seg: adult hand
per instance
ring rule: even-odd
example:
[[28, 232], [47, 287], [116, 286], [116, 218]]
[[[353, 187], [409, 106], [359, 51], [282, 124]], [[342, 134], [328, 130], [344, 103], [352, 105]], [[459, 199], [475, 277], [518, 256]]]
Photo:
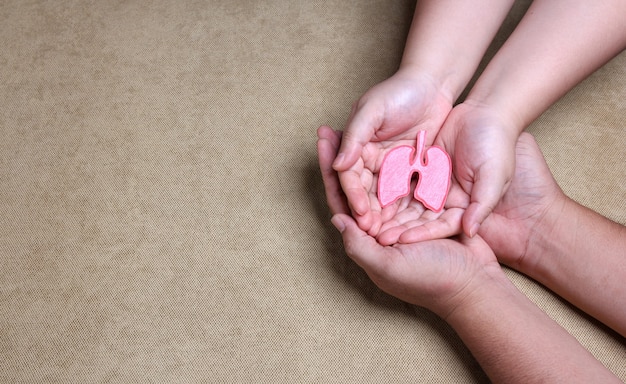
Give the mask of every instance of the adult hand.
[[340, 213], [332, 217], [332, 222], [342, 234], [346, 252], [368, 275], [373, 282], [384, 291], [404, 301], [430, 309], [445, 319], [459, 305], [470, 305], [464, 301], [466, 294], [482, 284], [482, 280], [502, 273], [495, 256], [487, 244], [478, 236], [471, 238], [462, 235], [456, 239], [443, 239], [431, 240], [410, 244], [399, 244], [392, 246], [383, 246], [372, 237], [360, 229], [356, 223], [350, 216]]
[[[463, 215], [469, 203], [469, 197], [460, 187], [453, 176], [451, 186], [443, 211], [435, 212], [425, 209], [422, 204], [414, 200], [410, 201], [402, 200], [393, 213], [388, 213], [385, 219], [377, 237], [378, 242], [382, 245], [392, 245], [398, 243], [413, 243], [422, 241], [447, 238], [462, 233], [461, 224]], [[416, 182], [412, 181], [411, 190], [415, 189]], [[408, 198], [413, 198], [411, 193]]]
[[342, 188], [346, 195], [350, 209], [360, 228], [372, 235], [376, 235], [386, 217], [392, 217], [393, 213], [384, 213], [378, 202], [376, 195], [377, 174], [385, 154], [391, 149], [399, 145], [414, 145], [418, 131], [423, 130], [427, 132], [426, 142], [431, 144], [452, 107], [452, 100], [445, 96], [441, 89], [432, 78], [406, 70], [401, 69], [393, 76], [367, 91], [354, 105], [343, 136], [337, 157], [332, 164], [338, 173]]
[[[369, 192], [370, 205], [375, 208], [372, 215], [377, 221], [376, 227], [369, 232], [381, 245], [392, 245], [399, 241], [400, 236], [406, 231], [410, 234], [411, 242], [449, 237], [460, 233], [460, 223], [463, 212], [468, 203], [468, 196], [459, 188], [451, 188], [445, 207], [441, 212], [435, 212], [428, 210], [410, 194], [400, 199], [390, 206], [380, 209], [376, 194], [377, 174], [372, 174], [371, 179], [372, 187]], [[333, 214], [340, 212], [350, 212], [349, 204], [341, 187], [337, 173], [330, 164], [335, 160], [342, 136], [342, 132], [333, 130], [325, 125], [318, 129], [318, 154], [323, 177], [329, 206]], [[415, 189], [416, 180], [413, 180], [411, 190]]]
[[[368, 275], [378, 287], [404, 301], [430, 309], [447, 322], [457, 333], [493, 381], [526, 383], [532, 377], [544, 378], [547, 371], [556, 381], [571, 381], [584, 377], [585, 382], [601, 378], [602, 382], [620, 382], [617, 378], [600, 363], [569, 334], [522, 294], [505, 276], [491, 249], [479, 235], [471, 238], [461, 234], [458, 239], [441, 239], [383, 247], [374, 238], [363, 231], [347, 213], [347, 204], [341, 198], [341, 191], [336, 174], [330, 165], [339, 137], [330, 130], [322, 130], [318, 144], [320, 164], [330, 207], [334, 215], [331, 220], [342, 235], [346, 252]], [[536, 149], [529, 145], [527, 153], [520, 149], [520, 157], [529, 155], [529, 167], [519, 166], [518, 171], [525, 169], [534, 176], [537, 163]], [[532, 213], [520, 221], [532, 222], [541, 215], [541, 208]], [[554, 371], [554, 355], [562, 358], [562, 370]], [[480, 230], [485, 231], [494, 218], [490, 217]], [[515, 221], [515, 215], [503, 214], [505, 218]], [[506, 230], [495, 237], [501, 240], [505, 238]], [[616, 324], [623, 324], [622, 317], [616, 316]], [[518, 189], [515, 183], [507, 196]], [[520, 147], [524, 148], [526, 138], [522, 137]], [[519, 188], [519, 195], [525, 195], [524, 188]], [[624, 280], [617, 277], [612, 280], [619, 283]], [[525, 370], [519, 371], [520, 363]], [[526, 180], [523, 176], [515, 180]], [[518, 202], [526, 201], [523, 197]]]
[[548, 210], [561, 210], [567, 198], [554, 179], [534, 138], [529, 133], [522, 133], [516, 145], [516, 166], [515, 173], [509, 188], [497, 206], [481, 227], [479, 233], [487, 242], [497, 255], [501, 262], [518, 270], [526, 270], [525, 266], [535, 264], [533, 257], [537, 257], [545, 253], [528, 249], [538, 242], [532, 239], [538, 235], [545, 235], [544, 231], [550, 231], [550, 225], [546, 226], [542, 225]]
[[494, 254], [480, 237], [470, 238], [462, 236], [457, 240], [449, 239], [440, 239], [410, 244], [400, 244], [393, 246], [384, 246], [378, 243], [376, 239], [362, 230], [349, 215], [348, 207], [341, 190], [336, 172], [332, 168], [331, 163], [335, 156], [340, 136], [327, 128], [319, 128], [318, 155], [328, 204], [333, 215], [332, 222], [342, 233], [347, 254], [360, 266], [381, 289], [407, 302], [429, 308], [444, 318], [467, 297], [464, 293], [480, 284], [482, 279], [492, 275], [502, 273]]

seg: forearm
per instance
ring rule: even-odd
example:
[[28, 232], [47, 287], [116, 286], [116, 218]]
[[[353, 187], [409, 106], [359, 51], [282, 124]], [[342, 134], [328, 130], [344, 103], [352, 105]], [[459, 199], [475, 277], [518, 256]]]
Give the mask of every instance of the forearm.
[[445, 319], [453, 327], [493, 382], [516, 383], [555, 382], [621, 382], [587, 351], [577, 340], [551, 319], [526, 297], [503, 275], [492, 280], [472, 292], [472, 298], [464, 302], [472, 304], [460, 306]]
[[514, 1], [510, 0], [491, 0], [469, 1], [447, 0], [419, 0], [417, 5], [413, 22], [408, 37], [400, 69], [416, 70], [427, 73], [442, 85], [452, 104], [457, 99], [475, 72], [485, 52], [510, 9]]
[[520, 271], [535, 279], [587, 313], [601, 321], [622, 335], [626, 336], [626, 266], [626, 227], [613, 222], [566, 197], [561, 205], [550, 210], [535, 232], [526, 259], [534, 261], [520, 265]]
[[535, 0], [515, 30], [489, 64], [471, 91], [466, 100], [471, 103], [486, 105], [496, 109], [503, 115], [513, 118], [519, 133], [568, 91], [626, 47], [626, 1], [620, 0], [592, 1], [548, 0]]

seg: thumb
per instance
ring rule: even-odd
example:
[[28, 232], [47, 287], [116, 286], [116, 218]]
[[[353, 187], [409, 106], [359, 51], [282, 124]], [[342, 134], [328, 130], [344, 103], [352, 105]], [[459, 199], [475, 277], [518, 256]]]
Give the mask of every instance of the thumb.
[[480, 226], [495, 208], [506, 191], [510, 183], [510, 178], [501, 173], [495, 177], [491, 175], [487, 177], [478, 173], [475, 181], [472, 187], [471, 196], [471, 201], [463, 217], [463, 231], [467, 236], [472, 237], [477, 234]]
[[333, 163], [333, 168], [337, 171], [345, 171], [355, 164], [362, 153], [364, 147], [372, 138], [380, 125], [379, 120], [371, 117], [376, 115], [369, 112], [371, 108], [366, 105], [361, 108], [355, 107], [344, 132], [337, 157]]

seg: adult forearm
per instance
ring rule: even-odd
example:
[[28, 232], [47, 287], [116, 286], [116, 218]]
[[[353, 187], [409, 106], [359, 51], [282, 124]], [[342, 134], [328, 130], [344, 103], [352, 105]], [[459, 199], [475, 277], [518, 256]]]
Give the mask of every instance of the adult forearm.
[[482, 0], [478, 1], [438, 0], [419, 0], [417, 4], [414, 19], [408, 37], [402, 61], [401, 68], [407, 68], [427, 73], [442, 85], [452, 103], [457, 99], [475, 72], [486, 50], [493, 39], [514, 1], [510, 0]]
[[587, 351], [577, 340], [550, 318], [516, 288], [503, 274], [472, 292], [472, 298], [466, 299], [465, 303], [447, 316], [447, 321], [456, 331], [488, 375], [494, 382], [513, 383], [557, 382], [621, 382]]
[[626, 1], [620, 0], [592, 1], [580, 0], [535, 0], [515, 30], [487, 67], [468, 96], [467, 101], [492, 107], [514, 120], [520, 132], [569, 90], [621, 51], [626, 47], [626, 23], [623, 18], [626, 13]]
[[526, 259], [533, 262], [522, 264], [520, 270], [543, 284], [570, 302], [604, 323], [622, 335], [626, 336], [626, 274], [626, 228], [567, 198], [561, 204], [549, 212], [535, 232], [535, 236], [531, 241]]

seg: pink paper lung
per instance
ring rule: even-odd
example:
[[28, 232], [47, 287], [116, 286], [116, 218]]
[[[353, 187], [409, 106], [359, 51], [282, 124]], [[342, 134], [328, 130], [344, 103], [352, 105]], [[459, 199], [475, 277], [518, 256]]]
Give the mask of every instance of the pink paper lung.
[[438, 212], [443, 208], [449, 189], [452, 169], [450, 157], [443, 149], [437, 146], [431, 146], [424, 152], [426, 131], [419, 131], [417, 139], [417, 149], [410, 146], [401, 146], [393, 149], [386, 155], [380, 168], [378, 184], [378, 198], [382, 207], [387, 206], [410, 193], [410, 183], [413, 173], [418, 172], [418, 183], [413, 196], [428, 209]]

